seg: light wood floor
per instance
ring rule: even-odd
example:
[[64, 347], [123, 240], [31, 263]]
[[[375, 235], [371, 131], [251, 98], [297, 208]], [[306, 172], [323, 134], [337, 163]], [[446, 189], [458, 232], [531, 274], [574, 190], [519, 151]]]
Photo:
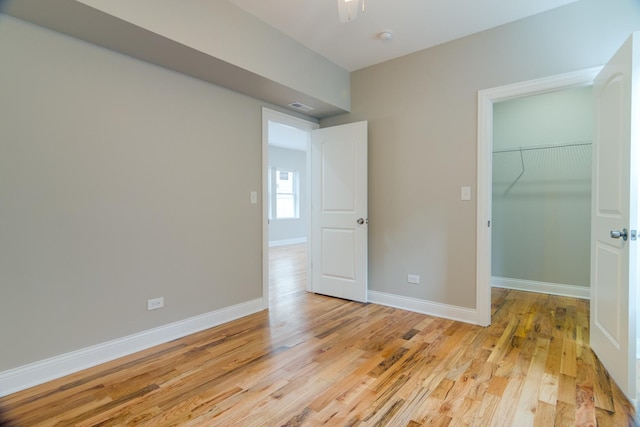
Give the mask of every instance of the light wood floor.
[[367, 305], [305, 293], [304, 247], [274, 248], [271, 261], [272, 280], [271, 309], [179, 340], [6, 397], [0, 403], [19, 426], [101, 426], [122, 425], [151, 426], [295, 426], [299, 425], [364, 426], [622, 426], [635, 425], [633, 410], [588, 347], [588, 303], [584, 300], [496, 289], [492, 297], [493, 325], [486, 328], [371, 304]]

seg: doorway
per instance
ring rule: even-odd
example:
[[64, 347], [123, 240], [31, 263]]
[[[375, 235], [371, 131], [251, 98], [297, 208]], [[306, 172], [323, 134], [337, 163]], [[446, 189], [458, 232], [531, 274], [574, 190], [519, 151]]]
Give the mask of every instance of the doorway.
[[479, 91], [478, 98], [478, 115], [477, 190], [478, 198], [477, 213], [476, 308], [477, 323], [487, 327], [491, 322], [491, 269], [492, 259], [491, 255], [492, 247], [492, 168], [494, 127], [494, 104], [502, 101], [506, 101], [526, 96], [542, 94], [565, 89], [590, 86], [601, 67], [594, 68], [532, 81]]
[[[307, 182], [311, 184], [306, 200], [300, 199], [300, 203], [310, 212], [307, 235], [307, 290], [334, 297], [366, 302], [368, 293], [367, 272], [367, 236], [368, 232], [367, 191], [367, 121], [362, 121], [319, 129], [319, 124], [263, 108], [263, 187], [262, 191], [263, 209], [263, 304], [266, 309], [269, 305], [269, 226], [270, 212], [275, 212], [268, 202], [270, 181], [284, 178], [269, 174], [270, 164], [269, 153], [270, 127], [283, 125], [303, 132], [307, 147]], [[283, 171], [285, 175], [291, 172]]]
[[[317, 123], [302, 119], [269, 109], [263, 108], [262, 120], [263, 186], [262, 190], [263, 210], [263, 299], [265, 308], [269, 308], [270, 292], [270, 252], [272, 248], [284, 248], [291, 245], [297, 245], [299, 249], [294, 251], [281, 250], [277, 251], [280, 264], [283, 257], [291, 257], [291, 262], [304, 262], [307, 287], [309, 291], [310, 254], [310, 160], [311, 131], [320, 127]], [[305, 252], [305, 256], [301, 257], [299, 252]]]
[[593, 124], [593, 91], [591, 85], [510, 99], [494, 103], [493, 109], [492, 192], [492, 249], [491, 260], [492, 286], [534, 292], [590, 299], [590, 268], [591, 184]]
[[[489, 325], [491, 321], [490, 291], [491, 277], [492, 217], [492, 191], [493, 117], [494, 103], [520, 97], [589, 85], [593, 84], [603, 67], [597, 68], [501, 87], [479, 91], [478, 98], [478, 156], [477, 181], [478, 185], [477, 228], [477, 276], [476, 291], [477, 323], [481, 325]], [[635, 400], [636, 396], [640, 396], [635, 369], [640, 366], [637, 359], [640, 354], [636, 354], [635, 363], [627, 359], [630, 375], [618, 375], [619, 384], [625, 387], [625, 393], [630, 400]], [[625, 345], [640, 345], [640, 320], [636, 321], [635, 311], [629, 311], [629, 316], [634, 320], [620, 327], [628, 328], [630, 335], [624, 335], [627, 341], [636, 340], [633, 344], [625, 341]], [[640, 290], [630, 297], [640, 303]], [[630, 262], [640, 261], [632, 254]], [[635, 287], [629, 282], [629, 289], [636, 291]], [[595, 302], [601, 302], [598, 297], [602, 298], [604, 294], [600, 293]], [[636, 218], [632, 216], [631, 223], [635, 226]], [[593, 328], [594, 316], [592, 312], [591, 330]], [[630, 199], [637, 201], [633, 192]], [[592, 305], [594, 305], [592, 288]], [[612, 232], [611, 237], [616, 238]], [[605, 367], [609, 368], [605, 362]]]

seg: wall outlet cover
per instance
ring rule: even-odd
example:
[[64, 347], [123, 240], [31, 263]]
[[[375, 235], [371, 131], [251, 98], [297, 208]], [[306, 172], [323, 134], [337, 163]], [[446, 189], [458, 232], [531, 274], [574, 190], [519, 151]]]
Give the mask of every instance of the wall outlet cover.
[[420, 282], [420, 275], [408, 274], [408, 278], [407, 279], [408, 283], [415, 284], [419, 284]]
[[147, 310], [149, 311], [158, 309], [163, 307], [164, 305], [164, 300], [163, 296], [158, 298], [150, 299], [147, 302]]

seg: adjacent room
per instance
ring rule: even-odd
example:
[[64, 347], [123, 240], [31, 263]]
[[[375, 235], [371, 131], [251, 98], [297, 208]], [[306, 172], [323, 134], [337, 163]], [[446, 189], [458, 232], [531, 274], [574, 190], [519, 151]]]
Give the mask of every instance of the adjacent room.
[[[638, 108], [640, 4], [637, 0], [458, 1], [310, 0], [305, 2], [246, 0], [0, 0], [0, 425], [76, 425], [635, 425], [637, 418], [638, 287], [638, 135], [631, 111]], [[501, 96], [515, 86], [544, 88], [550, 78], [555, 86], [529, 98]], [[503, 124], [486, 125], [487, 111]], [[545, 115], [546, 123], [524, 120]]]

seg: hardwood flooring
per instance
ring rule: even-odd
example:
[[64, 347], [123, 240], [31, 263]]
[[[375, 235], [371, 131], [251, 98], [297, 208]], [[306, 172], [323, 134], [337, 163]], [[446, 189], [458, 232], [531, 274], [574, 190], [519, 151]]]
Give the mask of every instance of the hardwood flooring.
[[589, 347], [588, 301], [531, 293], [494, 289], [492, 297], [493, 325], [485, 328], [377, 305], [357, 303], [306, 293], [304, 247], [274, 248], [271, 263], [272, 278], [271, 309], [0, 399], [10, 419], [20, 426], [101, 426], [124, 425], [151, 426], [357, 426], [635, 426], [633, 408], [611, 380]]

